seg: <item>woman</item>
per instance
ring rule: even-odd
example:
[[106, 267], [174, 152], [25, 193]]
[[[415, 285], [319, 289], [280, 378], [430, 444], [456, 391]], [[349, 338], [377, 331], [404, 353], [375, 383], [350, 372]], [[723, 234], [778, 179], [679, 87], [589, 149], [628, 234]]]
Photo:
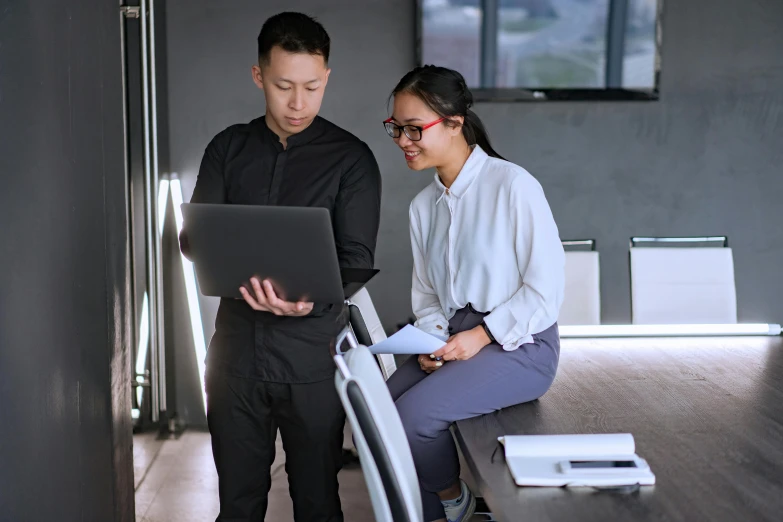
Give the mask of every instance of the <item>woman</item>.
[[559, 355], [559, 336], [556, 322], [562, 301], [564, 281], [564, 254], [552, 213], [539, 183], [524, 169], [503, 159], [492, 147], [479, 117], [471, 111], [472, 95], [460, 73], [443, 67], [424, 66], [405, 74], [393, 92], [393, 116], [384, 122], [387, 131], [404, 153], [409, 167], [414, 170], [436, 169], [434, 181], [415, 197], [410, 207], [410, 229], [413, 255], [412, 302], [417, 327], [448, 342], [434, 354], [409, 358], [387, 381], [406, 431], [421, 484], [425, 521], [467, 522], [475, 509], [475, 498], [459, 477], [458, 455], [449, 430], [450, 423], [536, 399], [546, 392], [555, 378]]

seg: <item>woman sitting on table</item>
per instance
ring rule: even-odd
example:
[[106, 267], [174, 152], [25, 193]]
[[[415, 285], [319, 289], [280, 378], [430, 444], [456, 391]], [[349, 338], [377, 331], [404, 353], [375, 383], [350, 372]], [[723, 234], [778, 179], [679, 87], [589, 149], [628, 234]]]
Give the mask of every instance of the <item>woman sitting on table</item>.
[[537, 399], [548, 390], [555, 376], [559, 355], [559, 335], [556, 322], [563, 297], [565, 257], [556, 225], [540, 183], [521, 167], [505, 160], [492, 148], [480, 119], [470, 108], [474, 99], [460, 73], [443, 67], [424, 66], [405, 74], [393, 92], [393, 116], [384, 122], [386, 130], [404, 152], [408, 167], [416, 171], [435, 167], [434, 181], [415, 197], [410, 207], [410, 229], [413, 255], [412, 302], [417, 327], [448, 342], [434, 354], [409, 358], [389, 379], [388, 386], [403, 421], [420, 481], [425, 521], [467, 522], [475, 509], [475, 498], [460, 477], [457, 451], [449, 429], [451, 423]]

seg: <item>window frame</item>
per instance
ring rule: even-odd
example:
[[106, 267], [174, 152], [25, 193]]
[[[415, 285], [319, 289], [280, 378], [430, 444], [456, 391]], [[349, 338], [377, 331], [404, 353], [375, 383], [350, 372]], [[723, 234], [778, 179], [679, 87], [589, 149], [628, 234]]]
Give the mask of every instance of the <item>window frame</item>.
[[[606, 69], [606, 88], [503, 88], [471, 87], [475, 102], [530, 102], [553, 101], [656, 101], [660, 99], [662, 20], [664, 0], [656, 0], [654, 79], [654, 86], [648, 89], [640, 88], [629, 89], [621, 87], [624, 48], [629, 0], [609, 0], [609, 14], [607, 22]], [[491, 12], [493, 16], [482, 16], [480, 60], [480, 72], [482, 83], [495, 74], [494, 61], [497, 55], [497, 23], [499, 11], [499, 0], [480, 0], [483, 13]], [[415, 0], [415, 37], [416, 66], [423, 66], [423, 0]]]

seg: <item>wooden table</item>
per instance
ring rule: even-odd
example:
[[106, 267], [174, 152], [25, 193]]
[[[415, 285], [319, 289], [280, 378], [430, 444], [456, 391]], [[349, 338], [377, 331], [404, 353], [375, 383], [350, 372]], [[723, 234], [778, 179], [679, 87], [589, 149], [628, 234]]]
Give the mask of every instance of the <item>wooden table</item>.
[[[457, 423], [453, 430], [464, 458], [480, 492], [498, 521], [727, 521], [783, 521], [783, 337], [725, 338], [563, 340], [558, 376], [549, 392], [537, 401]], [[591, 488], [536, 488], [515, 486], [496, 437], [513, 434], [608, 433], [627, 432], [634, 435], [638, 454], [649, 462], [657, 483], [630, 494], [599, 492]]]

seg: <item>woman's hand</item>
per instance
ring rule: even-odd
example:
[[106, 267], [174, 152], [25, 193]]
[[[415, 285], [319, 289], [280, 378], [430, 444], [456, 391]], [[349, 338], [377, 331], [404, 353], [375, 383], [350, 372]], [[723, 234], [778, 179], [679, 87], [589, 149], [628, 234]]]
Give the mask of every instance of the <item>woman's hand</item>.
[[418, 362], [421, 370], [429, 374], [442, 367], [443, 363], [442, 361], [437, 361], [433, 359], [427, 355], [418, 355]]
[[482, 349], [491, 343], [491, 341], [481, 325], [471, 329], [451, 336], [448, 340], [446, 345], [431, 355], [430, 358], [435, 359], [439, 357], [444, 361], [461, 360], [467, 360], [473, 357]]
[[313, 308], [313, 303], [299, 302], [286, 302], [277, 297], [270, 282], [265, 280], [262, 284], [257, 278], [251, 278], [251, 284], [255, 295], [251, 294], [247, 289], [241, 286], [240, 291], [244, 299], [254, 310], [270, 312], [279, 316], [304, 316], [310, 313]]

